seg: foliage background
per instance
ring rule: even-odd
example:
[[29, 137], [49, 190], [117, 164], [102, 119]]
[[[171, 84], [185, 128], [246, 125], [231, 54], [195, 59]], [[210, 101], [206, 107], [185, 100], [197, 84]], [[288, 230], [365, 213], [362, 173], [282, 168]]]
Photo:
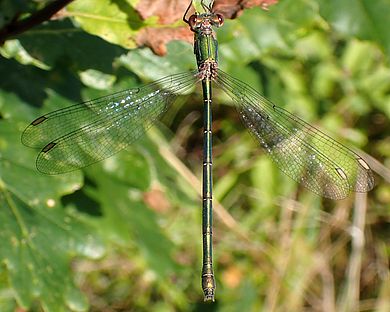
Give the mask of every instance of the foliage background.
[[[6, 41], [0, 49], [0, 259], [0, 311], [342, 311], [390, 311], [389, 237], [390, 190], [389, 186], [390, 36], [388, 31], [389, 1], [281, 0], [267, 11], [255, 8], [246, 11], [237, 19], [227, 21], [218, 32], [221, 68], [252, 86], [268, 98], [330, 133], [339, 140], [360, 149], [377, 174], [377, 187], [368, 194], [357, 194], [338, 202], [323, 199], [301, 188], [280, 172], [246, 132], [228, 98], [215, 91], [214, 122], [215, 250], [217, 302], [204, 306], [200, 285], [201, 253], [201, 206], [200, 193], [202, 137], [201, 93], [186, 95], [167, 113], [162, 122], [131, 148], [82, 171], [56, 176], [44, 176], [34, 169], [36, 152], [21, 145], [19, 135], [30, 121], [47, 112], [121, 89], [130, 88], [195, 66], [191, 45], [182, 41], [169, 42], [165, 57], [156, 56], [148, 47], [137, 48], [132, 36], [148, 26], [159, 30], [161, 19], [151, 16], [144, 22], [134, 8], [138, 1], [85, 1], [77, 0], [50, 21]], [[48, 1], [18, 1], [0, 2], [0, 27], [42, 8]], [[168, 27], [181, 26], [179, 21]]]

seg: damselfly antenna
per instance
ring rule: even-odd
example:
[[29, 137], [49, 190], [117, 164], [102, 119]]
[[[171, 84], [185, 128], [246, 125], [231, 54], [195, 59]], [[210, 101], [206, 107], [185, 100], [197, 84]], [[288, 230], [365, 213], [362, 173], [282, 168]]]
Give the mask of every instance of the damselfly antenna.
[[183, 21], [187, 24], [189, 24], [189, 21], [186, 16], [187, 16], [187, 15], [189, 11], [192, 6], [192, 0], [191, 0], [188, 7], [187, 8], [184, 14], [182, 20], [183, 18]]
[[215, 0], [211, 1], [210, 2], [208, 5], [204, 3], [204, 1], [202, 0], [201, 3], [203, 9], [207, 12], [212, 12], [212, 7], [214, 3], [214, 1]]
[[[212, 8], [214, 4], [214, 1], [212, 1], [208, 4], [205, 3], [204, 0], [202, 0], [201, 3], [201, 5], [204, 11], [208, 13], [210, 13], [212, 12]], [[188, 13], [190, 9], [193, 5], [193, 1], [190, 1], [190, 3], [185, 12], [183, 16], [183, 21], [188, 24], [189, 24], [189, 20], [187, 17]], [[196, 10], [195, 12], [195, 15], [199, 14]]]

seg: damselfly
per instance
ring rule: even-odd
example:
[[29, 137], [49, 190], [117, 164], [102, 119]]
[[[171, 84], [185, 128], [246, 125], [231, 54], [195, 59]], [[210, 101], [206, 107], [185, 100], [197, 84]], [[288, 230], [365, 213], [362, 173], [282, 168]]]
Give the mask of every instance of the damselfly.
[[22, 135], [22, 142], [27, 146], [41, 149], [36, 161], [37, 170], [47, 174], [56, 174], [68, 172], [87, 166], [104, 159], [128, 146], [137, 139], [165, 113], [179, 95], [186, 91], [198, 82], [202, 84], [204, 105], [203, 187], [203, 252], [202, 285], [206, 301], [214, 300], [215, 286], [212, 259], [212, 86], [215, 85], [227, 93], [236, 105], [240, 117], [253, 136], [269, 154], [282, 171], [290, 177], [318, 195], [333, 199], [344, 199], [351, 191], [366, 192], [372, 189], [374, 185], [373, 174], [368, 165], [359, 155], [294, 115], [268, 101], [247, 84], [232, 77], [218, 68], [218, 47], [214, 29], [223, 25], [224, 17], [212, 11], [212, 3], [206, 4], [202, 1], [203, 13], [196, 12], [188, 18], [191, 2], [183, 17], [183, 21], [188, 24], [194, 34], [194, 51], [197, 63], [197, 70], [189, 72], [171, 75], [141, 87], [124, 91], [51, 112], [34, 120], [25, 130]]

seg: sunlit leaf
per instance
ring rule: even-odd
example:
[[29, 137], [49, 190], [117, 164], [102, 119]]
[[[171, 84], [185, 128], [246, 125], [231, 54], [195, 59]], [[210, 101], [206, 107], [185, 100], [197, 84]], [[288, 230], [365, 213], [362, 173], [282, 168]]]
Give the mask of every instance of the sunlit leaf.
[[[0, 137], [0, 218], [2, 226], [0, 230], [0, 237], [3, 242], [0, 247], [0, 257], [2, 262], [6, 267], [9, 285], [13, 289], [18, 304], [26, 309], [30, 307], [34, 300], [39, 299], [45, 311], [65, 311], [67, 307], [73, 311], [87, 311], [88, 303], [85, 298], [75, 286], [70, 269], [70, 262], [74, 256], [83, 256], [95, 259], [101, 256], [104, 250], [98, 238], [91, 235], [92, 230], [75, 217], [64, 211], [59, 199], [63, 195], [72, 192], [81, 186], [80, 175], [71, 175], [54, 178], [37, 173], [33, 165], [29, 166], [27, 161], [34, 153], [29, 151], [19, 143], [20, 133], [18, 123], [10, 122], [17, 119], [14, 114], [25, 105], [13, 97], [13, 103], [6, 102], [1, 111], [6, 118], [0, 121], [0, 133], [8, 135]], [[0, 98], [9, 98], [3, 91]]]

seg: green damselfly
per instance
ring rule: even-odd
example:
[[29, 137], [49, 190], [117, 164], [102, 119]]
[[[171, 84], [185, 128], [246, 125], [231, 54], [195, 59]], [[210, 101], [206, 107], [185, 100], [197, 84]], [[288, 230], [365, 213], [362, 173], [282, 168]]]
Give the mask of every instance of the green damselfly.
[[194, 51], [197, 63], [197, 70], [189, 72], [171, 75], [141, 87], [127, 90], [51, 112], [34, 120], [25, 130], [22, 135], [22, 142], [27, 146], [41, 149], [36, 161], [37, 170], [47, 174], [56, 174], [68, 172], [87, 166], [104, 159], [128, 146], [137, 139], [165, 113], [179, 95], [190, 89], [196, 83], [202, 83], [204, 106], [203, 186], [203, 253], [202, 284], [205, 300], [214, 301], [215, 285], [212, 257], [212, 84], [225, 91], [235, 104], [241, 118], [255, 139], [268, 153], [283, 172], [316, 194], [333, 199], [344, 199], [351, 191], [366, 192], [372, 189], [374, 185], [373, 174], [368, 165], [359, 155], [294, 115], [268, 101], [248, 85], [224, 72], [218, 68], [218, 47], [215, 33], [213, 29], [222, 26], [224, 21], [223, 16], [212, 11], [212, 3], [206, 4], [202, 1], [203, 13], [196, 12], [188, 18], [191, 2], [183, 17], [183, 21], [187, 23], [194, 33]]

